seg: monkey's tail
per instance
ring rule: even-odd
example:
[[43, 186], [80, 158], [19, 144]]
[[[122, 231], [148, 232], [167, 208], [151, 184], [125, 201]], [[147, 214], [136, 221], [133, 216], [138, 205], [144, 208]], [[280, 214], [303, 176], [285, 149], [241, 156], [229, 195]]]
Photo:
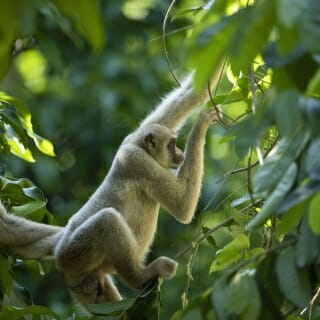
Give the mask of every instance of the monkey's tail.
[[22, 258], [38, 258], [52, 255], [56, 244], [61, 236], [64, 228], [55, 226], [52, 226], [28, 220], [8, 213], [5, 207], [0, 203], [0, 247], [7, 249], [9, 252]]

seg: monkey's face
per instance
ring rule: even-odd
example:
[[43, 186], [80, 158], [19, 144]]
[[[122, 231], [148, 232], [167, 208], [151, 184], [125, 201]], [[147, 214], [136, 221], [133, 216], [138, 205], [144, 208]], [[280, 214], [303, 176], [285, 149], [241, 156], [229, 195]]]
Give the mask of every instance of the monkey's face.
[[144, 142], [144, 147], [147, 152], [162, 166], [166, 168], [177, 168], [184, 160], [184, 155], [182, 151], [176, 145], [176, 135], [169, 129], [163, 126], [157, 125], [150, 126], [151, 130], [145, 135]]

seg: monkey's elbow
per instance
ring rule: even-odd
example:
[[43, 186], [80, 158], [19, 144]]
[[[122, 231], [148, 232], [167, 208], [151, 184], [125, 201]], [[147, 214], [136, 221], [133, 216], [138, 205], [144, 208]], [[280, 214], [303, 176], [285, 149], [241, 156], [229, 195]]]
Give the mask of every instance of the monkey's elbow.
[[190, 210], [183, 209], [181, 210], [179, 210], [175, 216], [178, 222], [182, 223], [183, 224], [190, 224], [192, 222], [193, 216], [194, 211], [189, 209]]

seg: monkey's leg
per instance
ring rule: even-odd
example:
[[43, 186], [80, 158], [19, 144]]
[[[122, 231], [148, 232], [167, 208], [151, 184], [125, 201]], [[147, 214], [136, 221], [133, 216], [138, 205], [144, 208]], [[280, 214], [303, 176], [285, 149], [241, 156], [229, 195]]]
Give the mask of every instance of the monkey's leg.
[[111, 207], [100, 211], [91, 217], [71, 234], [68, 243], [62, 243], [57, 247], [56, 256], [57, 266], [64, 272], [66, 276], [79, 276], [87, 274], [102, 267], [116, 271], [119, 275], [130, 287], [139, 288], [153, 278], [160, 276], [164, 278], [171, 278], [175, 273], [177, 266], [177, 262], [165, 257], [160, 257], [147, 266], [143, 266], [143, 257], [139, 251], [139, 247], [132, 231], [120, 213]]

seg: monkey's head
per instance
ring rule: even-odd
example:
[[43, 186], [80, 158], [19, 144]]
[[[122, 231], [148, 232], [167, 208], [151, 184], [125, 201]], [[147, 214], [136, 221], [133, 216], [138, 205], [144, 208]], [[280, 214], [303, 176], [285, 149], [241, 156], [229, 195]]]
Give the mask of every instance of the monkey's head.
[[162, 166], [166, 168], [176, 168], [182, 163], [184, 159], [184, 155], [182, 151], [176, 145], [176, 141], [177, 137], [173, 131], [166, 127], [158, 124], [153, 124], [146, 127], [144, 131], [143, 142], [143, 148]]

